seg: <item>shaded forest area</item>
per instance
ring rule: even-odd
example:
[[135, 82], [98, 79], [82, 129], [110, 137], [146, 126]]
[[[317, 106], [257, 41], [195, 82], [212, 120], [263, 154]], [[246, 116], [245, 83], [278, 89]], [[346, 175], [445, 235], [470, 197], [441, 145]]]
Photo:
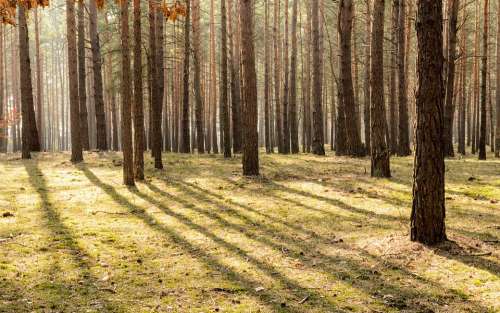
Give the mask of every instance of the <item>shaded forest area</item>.
[[500, 308], [500, 76], [500, 0], [176, 0], [0, 0], [0, 312], [497, 312]]

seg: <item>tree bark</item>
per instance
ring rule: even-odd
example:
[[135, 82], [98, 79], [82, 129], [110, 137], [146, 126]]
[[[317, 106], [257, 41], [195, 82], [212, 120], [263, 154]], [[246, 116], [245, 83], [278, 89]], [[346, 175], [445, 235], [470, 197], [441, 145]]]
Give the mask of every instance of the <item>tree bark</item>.
[[78, 1], [78, 8], [77, 13], [78, 21], [77, 25], [78, 39], [77, 43], [78, 47], [78, 94], [80, 118], [80, 133], [83, 150], [89, 150], [89, 133], [88, 124], [87, 101], [86, 78], [86, 69], [85, 46], [85, 5], [84, 1]]
[[405, 0], [399, 0], [398, 35], [398, 90], [399, 110], [398, 114], [399, 120], [398, 126], [399, 130], [398, 139], [398, 156], [407, 156], [411, 154], [409, 135], [408, 99], [407, 94], [407, 83], [405, 59], [407, 54], [405, 41], [406, 33], [406, 9]]
[[322, 95], [322, 83], [320, 46], [319, 17], [319, 0], [312, 0], [312, 48], [313, 70], [312, 100], [313, 102], [313, 129], [312, 152], [317, 155], [325, 155], [324, 142], [323, 114]]
[[98, 150], [105, 151], [108, 149], [108, 145], [106, 133], [106, 121], [104, 100], [103, 91], [102, 65], [101, 62], [102, 58], [101, 54], [100, 41], [97, 28], [97, 13], [96, 0], [89, 0], [89, 30], [92, 54], [93, 74], [94, 100], [95, 104], [96, 126], [96, 145]]
[[283, 64], [284, 74], [282, 104], [283, 102], [282, 111], [283, 144], [282, 151], [283, 154], [290, 154], [290, 128], [288, 116], [289, 112], [289, 71], [289, 5], [289, 0], [285, 0], [285, 6], [284, 10], [285, 18], [284, 35]]
[[281, 53], [280, 44], [281, 40], [280, 29], [280, 0], [274, 0], [274, 27], [273, 31], [274, 53], [274, 81], [275, 97], [274, 101], [275, 105], [275, 112], [276, 126], [275, 131], [277, 143], [278, 151], [280, 153], [282, 153], [283, 132], [282, 127], [282, 116], [280, 91], [281, 85], [281, 59], [280, 57]]
[[291, 146], [291, 154], [299, 154], [298, 124], [297, 107], [297, 27], [298, 5], [298, 0], [293, 0], [292, 18], [291, 31], [291, 53], [290, 86], [289, 113], [290, 130]]
[[399, 5], [399, 0], [393, 0], [392, 3], [391, 32], [391, 48], [389, 51], [390, 60], [389, 69], [389, 97], [388, 101], [389, 109], [389, 141], [391, 154], [396, 154], [398, 151], [398, 127], [397, 104], [396, 97], [397, 69], [397, 55], [398, 45], [397, 41], [398, 37], [398, 27]]
[[121, 93], [122, 106], [121, 115], [122, 148], [123, 152], [123, 180], [125, 185], [130, 186], [135, 186], [133, 157], [132, 134], [131, 111], [131, 78], [130, 59], [129, 36], [129, 0], [122, 0], [120, 13], [121, 23], [121, 60], [122, 70]]
[[367, 153], [371, 153], [371, 117], [370, 113], [371, 107], [371, 93], [370, 88], [371, 82], [371, 78], [370, 74], [371, 70], [371, 35], [372, 31], [371, 26], [372, 21], [371, 12], [371, 0], [366, 0], [366, 14], [365, 45], [365, 69], [364, 92], [364, 123], [365, 145]]
[[[232, 136], [233, 153], [241, 153], [242, 147], [241, 118], [241, 95], [240, 91], [241, 87], [240, 80], [240, 58], [241, 48], [240, 43], [241, 39], [240, 28], [239, 13], [233, 10], [233, 2], [232, 0], [228, 0], [228, 24], [229, 46], [229, 52], [231, 80], [230, 86], [231, 88], [231, 98]], [[237, 1], [234, 7], [237, 7]], [[233, 14], [234, 11], [237, 14]]]
[[[19, 62], [21, 93], [21, 99], [22, 105], [25, 110], [25, 114], [28, 121], [26, 125], [23, 124], [22, 136], [23, 140], [23, 154], [25, 146], [28, 145], [27, 149], [30, 151], [40, 151], [40, 143], [37, 128], [34, 106], [32, 80], [32, 74], [30, 62], [28, 28], [26, 20], [26, 13], [25, 8], [21, 5], [19, 5], [18, 15], [19, 43]], [[27, 136], [25, 140], [25, 135]]]
[[479, 149], [479, 160], [486, 160], [486, 153], [487, 111], [487, 82], [488, 60], [488, 43], [489, 21], [489, 0], [484, 0], [484, 12], [483, 21], [484, 23], [482, 35], [483, 35], [483, 46], [481, 59], [482, 63], [481, 68], [481, 92], [480, 115], [480, 126]]
[[189, 83], [190, 73], [189, 69], [190, 65], [190, 21], [191, 17], [190, 10], [190, 0], [186, 0], [186, 14], [184, 26], [184, 41], [183, 82], [183, 93], [182, 116], [182, 123], [181, 130], [182, 128], [181, 147], [180, 152], [185, 153], [191, 153], [190, 144], [190, 119], [189, 114], [190, 110], [189, 95]]
[[352, 0], [341, 0], [339, 6], [339, 20], [340, 50], [341, 62], [340, 67], [342, 87], [341, 89], [342, 95], [344, 115], [347, 143], [347, 154], [353, 156], [364, 156], [364, 150], [360, 138], [356, 120], [356, 111], [354, 97], [351, 56], [352, 58], [351, 45], [353, 10], [353, 4]]
[[144, 129], [143, 92], [142, 71], [142, 47], [141, 18], [141, 11], [140, 0], [133, 0], [134, 20], [134, 98], [133, 113], [134, 135], [134, 160], [135, 178], [138, 180], [144, 180], [144, 137], [145, 139]]
[[227, 19], [226, 0], [221, 0], [221, 67], [220, 90], [220, 105], [222, 117], [221, 120], [221, 124], [223, 140], [222, 140], [224, 148], [224, 158], [231, 158], [231, 144], [230, 121], [229, 111], [228, 104], [228, 75], [227, 71], [228, 67], [227, 34]]
[[243, 175], [248, 176], [259, 176], [258, 133], [257, 128], [257, 119], [258, 115], [257, 108], [257, 78], [255, 64], [254, 39], [254, 15], [253, 17], [254, 4], [254, 0], [240, 0], [240, 12], [241, 24], [246, 26], [242, 28], [242, 54], [244, 87], [243, 126]]
[[272, 153], [273, 149], [271, 135], [271, 107], [270, 103], [271, 99], [271, 90], [270, 86], [271, 82], [270, 77], [270, 52], [269, 29], [269, 0], [265, 0], [265, 18], [264, 43], [265, 47], [264, 82], [264, 99], [265, 121], [265, 137], [266, 153]]
[[454, 100], [455, 76], [456, 49], [457, 39], [457, 24], [459, 5], [459, 0], [448, 0], [448, 6], [447, 41], [448, 39], [447, 45], [446, 76], [445, 110], [444, 113], [444, 131], [443, 142], [445, 157], [454, 157], [453, 138], [453, 119], [455, 108]]
[[[6, 120], [6, 114], [8, 117], [9, 108], [7, 103], [4, 107], [4, 104], [5, 95], [4, 90], [4, 51], [6, 51], [4, 47], [5, 32], [4, 29], [5, 29], [4, 25], [0, 23], [0, 122]], [[8, 134], [8, 126], [5, 122], [4, 125], [0, 126], [0, 153], [4, 153], [7, 152]]]
[[384, 64], [383, 60], [384, 22], [385, 0], [375, 0], [373, 10], [373, 24], [372, 29], [371, 54], [371, 115], [371, 177], [391, 177], [390, 164], [390, 151], [388, 148], [386, 140], [386, 116], [384, 96], [384, 76], [383, 72]]
[[203, 120], [204, 113], [203, 106], [203, 100], [201, 86], [201, 70], [202, 66], [201, 51], [200, 20], [200, 4], [199, 0], [192, 0], [192, 6], [193, 4], [192, 13], [193, 44], [194, 56], [194, 89], [195, 97], [196, 133], [197, 150], [199, 154], [205, 153], [204, 141]]
[[71, 142], [72, 152], [71, 161], [75, 163], [83, 161], [80, 127], [80, 118], [78, 94], [78, 78], [77, 74], [78, 70], [77, 63], [78, 65], [77, 55], [75, 8], [75, 3], [71, 0], [66, 0], [67, 28], [67, 47], [69, 76], [68, 76], [70, 100], [71, 138]]
[[[36, 121], [38, 133], [38, 137], [40, 144], [40, 148], [43, 149], [44, 136], [43, 111], [42, 106], [43, 102], [42, 69], [42, 64], [41, 62], [42, 58], [40, 50], [40, 24], [38, 12], [38, 7], [36, 7], [34, 11], [35, 27], [35, 46], [36, 68], [36, 106], [37, 110]], [[0, 71], [3, 69], [0, 67]]]
[[[496, 120], [495, 141], [495, 157], [500, 157], [500, 13], [497, 12], [497, 27], [496, 50]], [[497, 6], [497, 11], [500, 9], [500, 0]]]
[[418, 49], [417, 62], [417, 80], [416, 101], [417, 115], [416, 148], [413, 189], [413, 203], [411, 217], [411, 240], [432, 245], [446, 240], [445, 225], [445, 168], [442, 142], [443, 124], [443, 106], [444, 86], [442, 74], [443, 70], [443, 25], [442, 0], [417, 0], [418, 9], [416, 25]]

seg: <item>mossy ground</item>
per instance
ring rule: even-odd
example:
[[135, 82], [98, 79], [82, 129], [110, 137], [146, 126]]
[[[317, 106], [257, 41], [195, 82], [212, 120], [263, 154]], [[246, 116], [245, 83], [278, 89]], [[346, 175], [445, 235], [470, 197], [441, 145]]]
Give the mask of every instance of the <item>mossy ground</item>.
[[369, 175], [369, 160], [333, 157], [261, 155], [262, 177], [254, 179], [241, 177], [240, 158], [225, 160], [219, 156], [187, 156], [168, 154], [164, 157], [165, 171], [155, 171], [147, 158], [146, 181], [133, 188], [123, 187], [119, 153], [85, 154], [85, 164], [72, 165], [67, 154], [40, 154], [28, 161], [21, 161], [17, 155], [0, 156], [0, 312], [348, 312], [498, 312], [500, 308], [500, 161], [492, 159], [483, 163], [471, 158], [447, 160], [447, 232], [451, 241], [437, 247], [425, 247], [408, 240], [411, 194], [412, 158], [393, 158], [392, 163], [393, 179], [372, 179]]

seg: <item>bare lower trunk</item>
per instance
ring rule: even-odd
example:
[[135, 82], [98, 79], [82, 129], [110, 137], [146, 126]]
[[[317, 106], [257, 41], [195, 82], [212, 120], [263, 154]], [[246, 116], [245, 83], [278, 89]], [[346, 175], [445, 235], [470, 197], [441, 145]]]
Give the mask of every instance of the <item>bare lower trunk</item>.
[[244, 95], [243, 118], [243, 174], [247, 176], [255, 176], [259, 175], [258, 134], [257, 129], [257, 78], [255, 65], [254, 38], [254, 21], [253, 16], [254, 4], [254, 0], [240, 0], [240, 9], [241, 23], [246, 26], [242, 28], [243, 58]]
[[443, 76], [443, 40], [442, 35], [443, 29], [442, 0], [417, 0], [418, 9], [416, 25], [418, 46], [417, 67], [417, 81], [416, 100], [417, 114], [416, 147], [413, 190], [413, 204], [411, 216], [411, 240], [429, 244], [436, 244], [446, 240], [445, 225], [445, 168], [442, 141], [443, 101], [444, 89]]
[[384, 22], [385, 0], [375, 0], [373, 10], [373, 19], [371, 51], [371, 106], [371, 177], [391, 177], [390, 164], [390, 152], [387, 145], [386, 138], [386, 115], [384, 97], [384, 89], [383, 70], [384, 66], [383, 57]]

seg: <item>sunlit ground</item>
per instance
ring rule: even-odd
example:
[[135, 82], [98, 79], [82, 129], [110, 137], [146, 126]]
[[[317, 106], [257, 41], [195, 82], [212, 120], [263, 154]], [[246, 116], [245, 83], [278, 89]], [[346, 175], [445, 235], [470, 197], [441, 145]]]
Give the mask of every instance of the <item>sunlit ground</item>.
[[481, 163], [472, 158], [447, 160], [447, 231], [451, 241], [433, 249], [408, 241], [411, 194], [412, 158], [394, 158], [392, 164], [394, 178], [378, 180], [369, 177], [369, 160], [329, 157], [263, 155], [261, 161], [263, 177], [256, 179], [242, 178], [239, 159], [225, 160], [221, 157], [165, 155], [164, 161], [166, 169], [160, 172], [153, 170], [148, 158], [147, 180], [131, 190], [123, 186], [119, 154], [85, 154], [86, 163], [75, 166], [70, 163], [68, 154], [38, 154], [30, 161], [21, 161], [18, 155], [0, 156], [0, 312], [341, 312], [500, 312], [500, 161], [492, 159]]

